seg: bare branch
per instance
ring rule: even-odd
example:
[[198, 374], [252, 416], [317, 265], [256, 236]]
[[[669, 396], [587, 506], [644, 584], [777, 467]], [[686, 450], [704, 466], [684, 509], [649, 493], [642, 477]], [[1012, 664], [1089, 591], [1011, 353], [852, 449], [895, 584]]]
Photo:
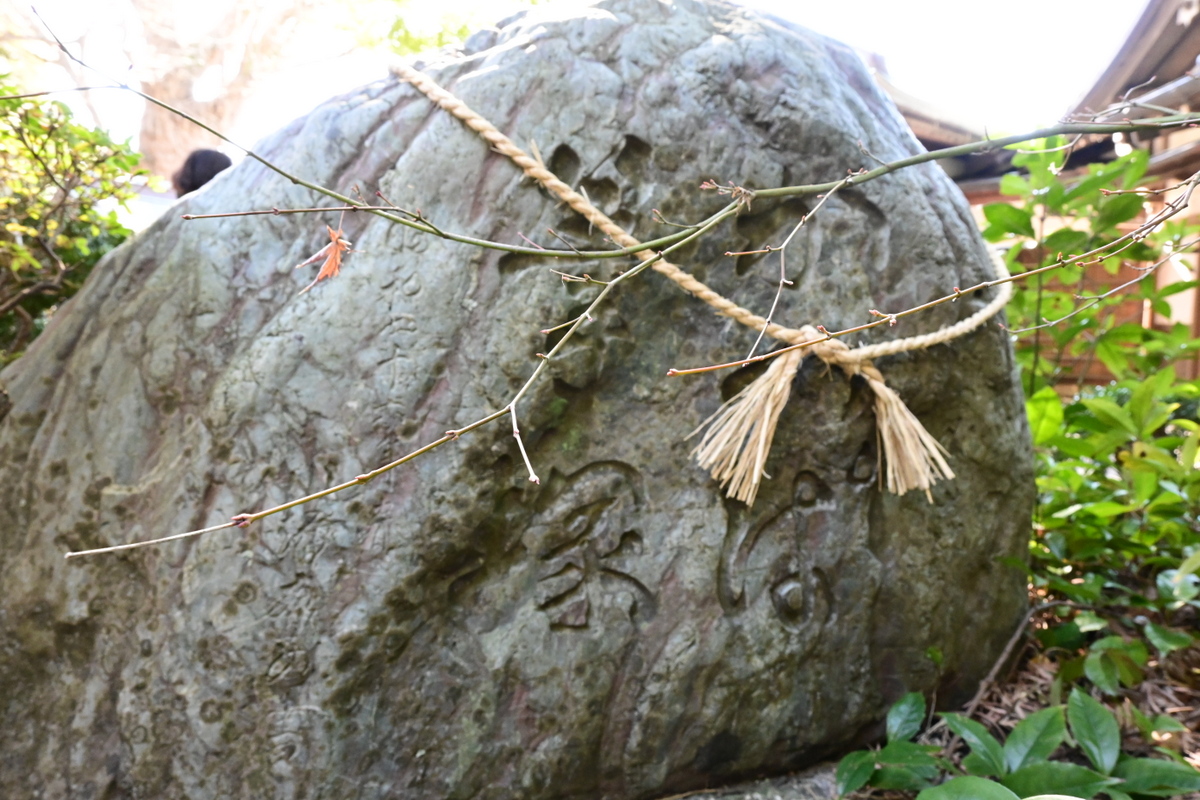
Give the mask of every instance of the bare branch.
[[[1187, 190], [1134, 230], [1101, 247], [1077, 256], [1061, 257], [1053, 263], [1040, 268], [980, 283], [967, 288], [954, 288], [952, 292], [936, 299], [898, 312], [886, 313], [873, 309], [870, 313], [877, 317], [876, 321], [828, 333], [823, 326], [816, 326], [825, 336], [784, 347], [769, 353], [736, 361], [696, 368], [684, 369], [672, 368], [666, 372], [671, 377], [704, 373], [743, 366], [768, 360], [792, 351], [806, 348], [830, 338], [837, 338], [885, 325], [895, 325], [898, 319], [916, 314], [988, 288], [1022, 280], [1069, 266], [1083, 267], [1115, 254], [1141, 240], [1167, 220], [1185, 210], [1200, 179], [1200, 171], [1186, 181]], [[1123, 246], [1114, 251], [1109, 248], [1119, 244]]]

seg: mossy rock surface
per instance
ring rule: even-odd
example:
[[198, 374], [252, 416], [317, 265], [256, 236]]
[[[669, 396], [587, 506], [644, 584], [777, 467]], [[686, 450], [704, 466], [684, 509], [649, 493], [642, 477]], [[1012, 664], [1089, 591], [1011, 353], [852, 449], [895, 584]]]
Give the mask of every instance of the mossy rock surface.
[[[1023, 553], [1032, 491], [1030, 447], [1009, 344], [996, 324], [949, 345], [877, 364], [947, 451], [958, 479], [900, 498], [880, 493], [870, 390], [815, 362], [801, 367], [753, 510], [727, 499], [689, 459], [688, 433], [749, 375], [665, 379], [667, 368], [729, 361], [748, 350], [755, 336], [650, 272], [620, 289], [521, 404], [521, 427], [541, 485], [529, 484], [506, 421], [479, 431], [364, 486], [241, 529], [118, 555], [63, 561], [63, 553], [200, 528], [346, 480], [502, 407], [548, 346], [540, 330], [576, 315], [596, 288], [564, 284], [540, 262], [421, 236], [363, 213], [344, 219], [353, 247], [339, 277], [298, 295], [312, 275], [290, 269], [322, 245], [337, 215], [179, 220], [181, 214], [314, 205], [322, 200], [248, 159], [106, 258], [25, 357], [0, 374], [10, 405], [0, 423], [0, 783], [12, 797], [643, 798], [796, 769], [863, 738], [904, 690], [962, 696], [986, 671], [1023, 612], [1023, 578], [998, 560]], [[535, 11], [472, 37], [464, 53], [420, 65], [521, 144], [532, 140], [561, 176], [645, 241], [670, 231], [651, 216], [699, 221], [726, 202], [697, 188], [707, 177], [757, 187], [836, 179], [869, 160], [905, 157], [920, 147], [849, 49], [811, 33], [720, 3], [607, 0], [587, 9]], [[390, 77], [319, 107], [258, 146], [286, 169], [344, 192], [376, 190], [447, 229], [514, 243], [552, 228], [583, 248], [606, 242], [410, 86]], [[795, 238], [779, 320], [836, 327], [863, 321], [869, 308], [900, 309], [986, 278], [989, 263], [962, 196], [931, 164], [837, 193]], [[781, 241], [810, 203], [762, 201], [676, 260], [719, 291], [761, 312], [775, 293], [778, 258], [723, 255]], [[967, 298], [870, 336], [902, 336], [935, 329], [974, 312], [985, 299]], [[573, 266], [603, 280], [630, 263], [610, 260]], [[945, 655], [940, 673], [925, 653], [934, 646]]]

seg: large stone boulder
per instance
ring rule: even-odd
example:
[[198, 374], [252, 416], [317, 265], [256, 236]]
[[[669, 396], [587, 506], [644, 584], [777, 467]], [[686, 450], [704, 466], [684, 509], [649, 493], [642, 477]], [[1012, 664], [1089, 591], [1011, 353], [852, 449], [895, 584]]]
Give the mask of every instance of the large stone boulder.
[[[755, 506], [730, 501], [690, 459], [687, 437], [751, 372], [666, 379], [667, 368], [726, 361], [747, 351], [755, 336], [650, 271], [620, 288], [522, 402], [520, 424], [541, 485], [529, 483], [506, 420], [475, 432], [365, 485], [253, 524], [159, 547], [64, 562], [63, 553], [202, 528], [351, 478], [504, 406], [554, 338], [538, 331], [576, 315], [598, 288], [560, 280], [548, 267], [612, 276], [631, 261], [550, 262], [447, 242], [362, 213], [344, 218], [353, 247], [339, 277], [298, 295], [313, 273], [291, 268], [323, 244], [337, 214], [179, 220], [179, 214], [310, 206], [326, 200], [247, 159], [105, 260], [25, 357], [0, 374], [11, 405], [0, 425], [0, 783], [12, 797], [634, 798], [798, 768], [872, 734], [889, 701], [908, 689], [962, 696], [987, 669], [1022, 612], [1022, 577], [997, 560], [1022, 553], [1031, 493], [1029, 444], [1009, 344], [996, 324], [947, 346], [879, 362], [890, 383], [947, 449], [957, 477], [925, 497], [881, 494], [870, 389], [811, 359], [798, 375]], [[471, 39], [464, 53], [424, 64], [429, 73], [521, 143], [535, 141], [550, 166], [643, 240], [672, 231], [651, 216], [698, 221], [726, 201], [697, 189], [703, 178], [761, 187], [828, 180], [920, 148], [850, 49], [799, 28], [720, 2], [608, 0], [588, 8], [529, 13]], [[375, 190], [445, 229], [517, 244], [523, 235], [556, 247], [548, 227], [580, 247], [605, 247], [602, 238], [414, 88], [391, 77], [323, 105], [259, 145], [261, 154], [308, 180], [369, 197]], [[863, 321], [871, 307], [897, 310], [987, 277], [989, 264], [964, 200], [937, 167], [929, 164], [837, 193], [795, 238], [779, 320], [836, 327]], [[814, 200], [760, 201], [676, 260], [718, 290], [761, 312], [776, 291], [778, 256], [723, 255], [779, 242]], [[975, 311], [984, 300], [971, 297], [866, 337], [900, 336], [935, 329]]]

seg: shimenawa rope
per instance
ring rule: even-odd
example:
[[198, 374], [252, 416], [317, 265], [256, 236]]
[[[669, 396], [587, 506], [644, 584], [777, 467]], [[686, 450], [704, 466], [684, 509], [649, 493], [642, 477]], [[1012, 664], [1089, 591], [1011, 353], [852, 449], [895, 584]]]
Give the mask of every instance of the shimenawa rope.
[[[877, 427], [889, 492], [901, 495], [912, 489], [921, 489], [931, 501], [930, 487], [938, 480], [955, 477], [945, 459], [946, 451], [925, 429], [872, 364], [870, 359], [926, 348], [956, 339], [978, 328], [1006, 305], [1012, 292], [1010, 283], [1000, 283], [996, 296], [985, 307], [961, 321], [928, 334], [854, 348], [809, 326], [793, 329], [766, 320], [715, 292], [679, 267], [660, 258], [651, 267], [726, 316], [789, 345], [812, 342], [808, 348], [793, 350], [773, 359], [765, 373], [729, 401], [692, 434], [705, 431], [693, 453], [700, 465], [709, 470], [729, 496], [752, 505], [760, 485], [776, 425], [806, 350], [850, 375], [861, 374], [874, 392]], [[532, 158], [484, 118], [424, 74], [404, 64], [396, 64], [392, 71], [426, 95], [429, 99], [473, 129], [497, 151], [511, 159], [517, 166], [622, 247], [632, 248], [642, 244], [547, 169], [540, 159]], [[1008, 277], [1002, 258], [993, 251], [992, 258], [998, 278]], [[635, 254], [643, 261], [656, 257], [657, 253], [645, 249]]]

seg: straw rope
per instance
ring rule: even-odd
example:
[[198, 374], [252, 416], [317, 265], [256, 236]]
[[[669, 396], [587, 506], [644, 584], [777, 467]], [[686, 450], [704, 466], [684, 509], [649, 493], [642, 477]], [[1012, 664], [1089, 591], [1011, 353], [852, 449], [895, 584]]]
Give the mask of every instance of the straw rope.
[[[726, 316], [789, 345], [811, 343], [808, 349], [825, 363], [835, 364], [851, 375], [861, 374], [875, 393], [877, 425], [889, 490], [898, 495], [919, 488], [931, 499], [930, 488], [939, 478], [954, 478], [941, 445], [928, 433], [870, 361], [875, 358], [928, 348], [960, 337], [976, 329], [1002, 309], [1011, 297], [1011, 284], [1001, 283], [996, 297], [983, 308], [959, 322], [927, 334], [854, 348], [809, 326], [789, 328], [770, 321], [724, 297], [676, 265], [661, 258], [650, 267]], [[708, 429], [694, 452], [700, 465], [709, 469], [729, 495], [752, 505], [758, 489], [777, 422], [805, 352], [797, 349], [772, 360], [767, 372], [719, 410], [697, 430]], [[642, 243], [548, 170], [540, 158], [534, 159], [488, 121], [426, 75], [404, 64], [395, 64], [391, 70], [480, 135], [497, 152], [506, 156], [531, 177], [621, 246], [634, 249]], [[1008, 277], [1002, 260], [996, 252], [991, 253], [998, 278]], [[634, 253], [644, 262], [659, 255], [649, 249]]]

